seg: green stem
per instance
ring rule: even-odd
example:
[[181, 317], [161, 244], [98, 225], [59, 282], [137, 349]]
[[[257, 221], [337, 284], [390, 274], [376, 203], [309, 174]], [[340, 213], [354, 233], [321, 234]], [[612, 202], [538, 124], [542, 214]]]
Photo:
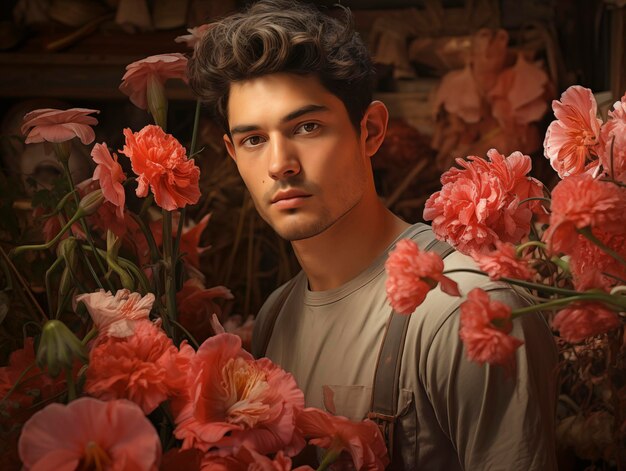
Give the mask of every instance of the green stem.
[[150, 250], [151, 262], [154, 263], [160, 258], [160, 254], [152, 233], [141, 217], [131, 212], [128, 212], [131, 216], [138, 224], [146, 239]]
[[68, 391], [68, 403], [76, 399], [77, 394], [76, 393], [76, 387], [73, 376], [71, 367], [66, 368], [66, 379]]
[[[175, 279], [176, 259], [173, 251], [172, 228], [172, 212], [162, 209], [163, 219], [163, 258], [165, 271], [164, 284], [164, 289], [166, 301], [166, 314], [164, 317], [168, 320], [176, 320], [176, 292]], [[166, 321], [164, 318], [164, 330], [166, 327]]]
[[528, 313], [540, 311], [550, 310], [578, 301], [599, 301], [607, 304], [611, 304], [620, 308], [626, 308], [626, 300], [620, 300], [616, 297], [602, 293], [592, 293], [588, 292], [577, 295], [553, 300], [547, 302], [513, 310], [511, 316], [512, 319]]
[[518, 206], [520, 206], [524, 203], [532, 201], [543, 201], [549, 203], [551, 203], [551, 199], [544, 197], [531, 197], [524, 199], [519, 202]]
[[93, 339], [97, 335], [98, 331], [98, 329], [94, 326], [85, 336], [81, 341], [83, 345], [87, 345], [87, 343]]
[[[74, 195], [74, 199], [78, 209], [80, 202], [78, 194], [74, 191], [75, 188], [71, 174], [68, 161], [63, 161], [63, 166], [70, 186], [70, 190]], [[80, 218], [80, 223], [88, 243], [92, 249], [95, 247], [91, 233], [86, 223], [83, 218]], [[106, 276], [106, 271], [102, 260], [94, 250], [94, 257], [102, 273]], [[91, 272], [100, 288], [103, 288], [97, 276], [95, 276], [95, 271], [92, 267]], [[115, 289], [114, 288], [107, 278], [107, 282], [111, 291]], [[84, 258], [88, 266], [90, 263], [87, 257]]]
[[316, 471], [323, 471], [327, 469], [332, 463], [336, 461], [339, 456], [340, 456], [341, 450], [336, 450], [332, 447], [327, 450], [324, 456], [322, 461]]
[[45, 274], [45, 280], [46, 296], [48, 305], [48, 309], [51, 309], [52, 303], [51, 281], [51, 277], [53, 273], [64, 260], [63, 258], [57, 258], [53, 263], [48, 269]]
[[590, 227], [586, 227], [577, 231], [583, 235], [597, 246], [606, 253], [610, 255], [618, 261], [623, 265], [626, 266], [626, 261], [620, 254], [616, 252], [606, 245], [593, 234]]
[[547, 248], [546, 247], [546, 244], [540, 241], [536, 241], [532, 240], [519, 245], [516, 250], [516, 254], [518, 257], [522, 255], [523, 250], [527, 248], [528, 247], [534, 247], [532, 246], [539, 247], [543, 249]]

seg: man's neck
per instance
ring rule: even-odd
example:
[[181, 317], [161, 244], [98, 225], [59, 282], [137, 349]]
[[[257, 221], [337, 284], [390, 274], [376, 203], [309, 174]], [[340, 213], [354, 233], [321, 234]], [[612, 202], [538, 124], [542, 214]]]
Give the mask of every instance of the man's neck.
[[373, 202], [362, 201], [339, 220], [322, 233], [314, 237], [291, 242], [295, 253], [309, 281], [309, 286], [312, 291], [324, 291], [338, 287], [354, 278], [365, 269], [405, 230], [410, 226], [392, 213], [376, 198]]

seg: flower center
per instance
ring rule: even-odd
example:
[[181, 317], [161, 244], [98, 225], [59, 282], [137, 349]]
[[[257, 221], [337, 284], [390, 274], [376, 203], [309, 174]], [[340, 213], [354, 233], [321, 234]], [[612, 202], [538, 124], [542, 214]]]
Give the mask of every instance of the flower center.
[[107, 453], [99, 446], [99, 444], [93, 441], [89, 441], [85, 446], [84, 455], [79, 465], [79, 471], [104, 471], [105, 468], [112, 463], [111, 459]]
[[252, 363], [240, 358], [228, 360], [223, 370], [224, 386], [226, 394], [225, 406], [226, 410], [226, 418], [228, 422], [251, 428], [267, 417], [270, 407], [263, 399], [267, 394], [269, 388], [265, 372], [255, 367]]

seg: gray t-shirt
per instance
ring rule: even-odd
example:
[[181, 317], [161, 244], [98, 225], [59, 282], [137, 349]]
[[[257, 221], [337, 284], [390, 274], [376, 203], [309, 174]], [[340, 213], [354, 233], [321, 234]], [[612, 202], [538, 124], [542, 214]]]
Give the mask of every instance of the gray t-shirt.
[[[554, 436], [557, 354], [554, 338], [541, 315], [528, 315], [514, 321], [513, 335], [526, 342], [516, 353], [517, 368], [514, 378], [506, 378], [503, 368], [479, 365], [467, 360], [459, 334], [459, 305], [463, 300], [449, 296], [435, 288], [411, 316], [404, 348], [400, 377], [399, 418], [396, 428], [395, 453], [400, 453], [403, 464], [395, 469], [418, 470], [501, 470], [540, 471], [556, 469]], [[292, 374], [305, 395], [306, 406], [319, 408], [357, 420], [363, 419], [368, 411], [376, 362], [391, 308], [386, 298], [384, 263], [389, 252], [400, 238], [412, 238], [423, 249], [433, 238], [432, 231], [422, 223], [408, 229], [368, 268], [352, 280], [335, 289], [314, 292], [309, 290], [305, 274], [301, 271], [276, 321], [265, 355]], [[492, 297], [514, 306], [529, 304], [520, 295], [506, 285], [476, 274], [458, 273], [451, 275], [464, 295], [477, 286], [489, 291]], [[257, 318], [252, 348], [256, 354], [263, 344], [259, 334], [271, 308], [285, 284], [268, 297]], [[445, 268], [476, 268], [470, 257], [454, 252], [445, 258]]]

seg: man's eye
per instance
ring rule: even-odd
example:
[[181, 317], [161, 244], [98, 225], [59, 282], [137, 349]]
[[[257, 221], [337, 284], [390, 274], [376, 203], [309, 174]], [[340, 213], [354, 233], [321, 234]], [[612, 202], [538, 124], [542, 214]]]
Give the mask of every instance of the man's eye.
[[242, 141], [242, 145], [245, 146], [251, 147], [256, 146], [262, 143], [263, 139], [259, 136], [255, 135], [248, 137]]
[[319, 124], [311, 122], [309, 122], [303, 124], [296, 129], [296, 134], [307, 134], [312, 132], [318, 129], [319, 128]]

